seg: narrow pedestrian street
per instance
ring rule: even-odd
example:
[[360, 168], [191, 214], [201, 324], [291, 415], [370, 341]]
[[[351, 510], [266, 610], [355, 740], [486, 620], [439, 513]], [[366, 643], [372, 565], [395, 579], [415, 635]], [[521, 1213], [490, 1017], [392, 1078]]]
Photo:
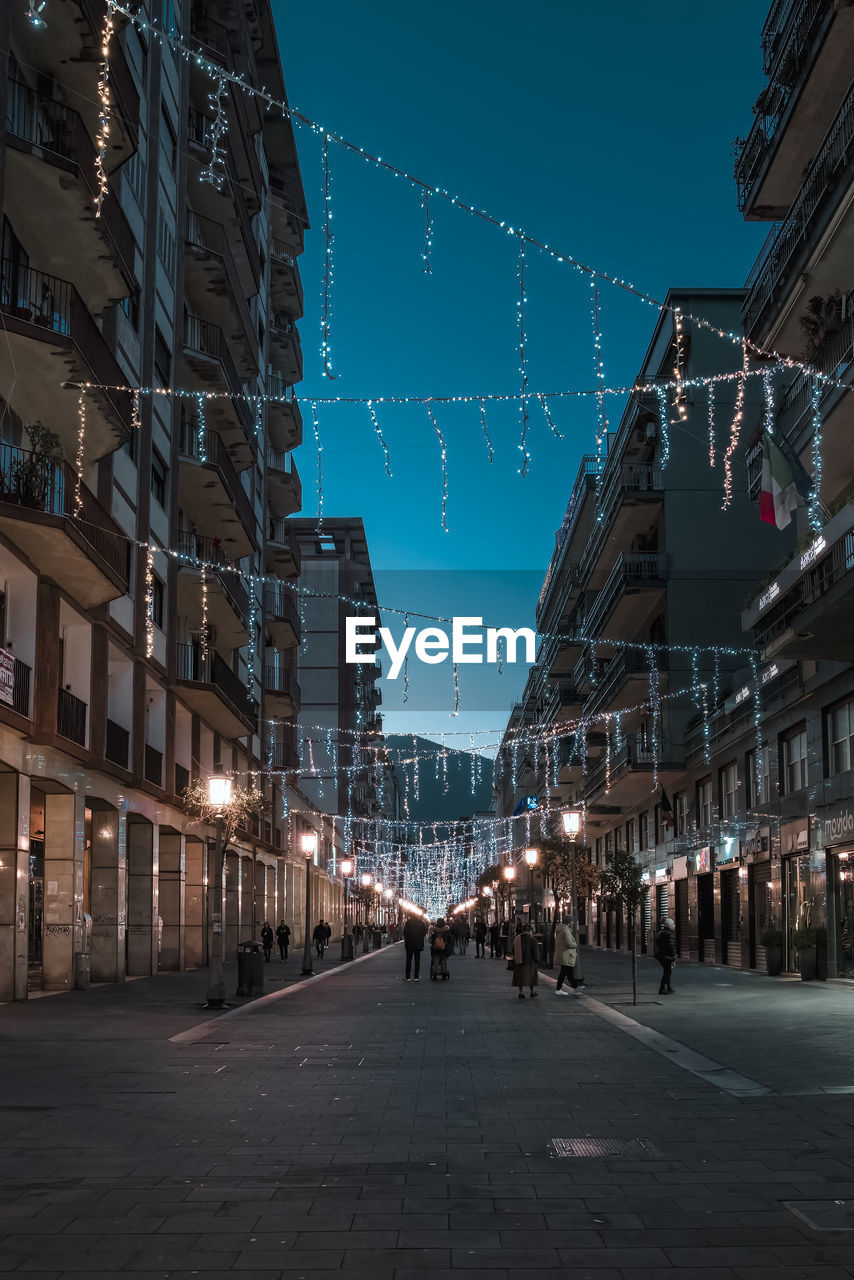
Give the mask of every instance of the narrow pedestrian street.
[[[497, 1280], [558, 1275], [572, 1279], [835, 1280], [854, 1275], [854, 1068], [849, 1067], [852, 988], [783, 983], [691, 965], [677, 969], [672, 999], [657, 999], [657, 965], [641, 961], [641, 1005], [630, 1008], [627, 956], [588, 954], [586, 994], [558, 1000], [545, 973], [536, 1000], [518, 1001], [503, 961], [453, 955], [449, 983], [403, 982], [403, 948], [393, 947], [304, 983], [272, 988], [263, 1000], [206, 1021], [196, 1006], [204, 974], [173, 975], [1, 1007], [0, 1273], [47, 1277], [128, 1275], [173, 1280], [247, 1273], [268, 1280], [339, 1275], [384, 1280], [478, 1270]], [[790, 1016], [759, 1027], [766, 1062], [745, 1029], [769, 1003], [789, 1002]], [[805, 1078], [796, 1041], [813, 1038], [811, 1075]], [[717, 1081], [702, 1064], [712, 1059], [724, 1070]]]

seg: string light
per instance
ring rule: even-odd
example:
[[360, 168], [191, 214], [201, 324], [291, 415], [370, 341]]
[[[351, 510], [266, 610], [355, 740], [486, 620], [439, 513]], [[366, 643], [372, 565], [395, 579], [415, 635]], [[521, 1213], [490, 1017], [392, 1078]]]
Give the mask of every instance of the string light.
[[145, 654], [148, 659], [153, 657], [155, 644], [153, 611], [154, 607], [154, 550], [150, 541], [146, 544], [145, 585]]
[[447, 459], [447, 450], [445, 440], [434, 413], [432, 404], [427, 404], [427, 412], [440, 444], [442, 467], [442, 508], [441, 523], [444, 531], [449, 532], [446, 518], [447, 510], [448, 488]]
[[388, 446], [378, 421], [373, 402], [369, 400], [367, 403], [375, 433], [378, 439], [384, 454], [385, 464], [385, 470], [388, 477], [392, 478], [392, 473], [390, 465], [390, 455]]
[[674, 396], [674, 402], [680, 422], [685, 422], [688, 417], [688, 410], [687, 397], [684, 387], [683, 375], [685, 362], [685, 337], [683, 327], [682, 313], [679, 306], [674, 306], [673, 314], [675, 338], [675, 376], [676, 388]]
[[317, 451], [317, 500], [318, 514], [317, 531], [319, 537], [323, 531], [323, 488], [322, 455], [323, 448], [321, 443], [316, 401], [311, 401], [312, 425]]
[[46, 28], [47, 24], [45, 20], [41, 16], [45, 9], [46, 5], [46, 0], [29, 0], [26, 16], [27, 20], [33, 28], [38, 29]]
[[744, 343], [743, 350], [743, 372], [737, 384], [735, 408], [730, 435], [730, 440], [724, 456], [724, 496], [721, 510], [727, 510], [731, 504], [733, 496], [732, 461], [738, 446], [743, 419], [746, 387], [746, 374], [749, 362], [748, 346]]
[[603, 446], [608, 432], [608, 422], [605, 407], [604, 380], [604, 369], [602, 357], [599, 311], [598, 286], [595, 278], [591, 278], [591, 318], [593, 338], [593, 371], [598, 383], [598, 389], [596, 401], [597, 411], [596, 444], [597, 463], [596, 490], [597, 519], [601, 519], [601, 514], [598, 510], [600, 501], [603, 464]]
[[540, 404], [547, 424], [553, 436], [559, 441], [563, 441], [564, 437], [555, 424], [552, 417], [547, 400], [543, 395], [538, 393], [536, 397]]
[[715, 384], [709, 383], [707, 387], [707, 408], [708, 430], [709, 454], [709, 463], [711, 468], [715, 468], [716, 454], [715, 402]]
[[481, 427], [488, 451], [488, 461], [491, 466], [494, 459], [494, 448], [490, 436], [487, 423], [485, 402], [481, 399], [480, 404]]
[[651, 718], [652, 768], [653, 791], [658, 790], [660, 750], [660, 730], [659, 726], [661, 701], [660, 686], [660, 677], [655, 646], [649, 645], [647, 649], [647, 656], [649, 667], [649, 702]]
[[210, 184], [217, 192], [222, 190], [226, 176], [226, 137], [228, 125], [225, 103], [228, 90], [228, 83], [222, 71], [218, 70], [214, 77], [214, 84], [208, 95], [208, 102], [214, 112], [214, 119], [206, 126], [206, 140], [209, 150], [208, 161], [198, 177], [201, 182]]
[[324, 130], [322, 154], [323, 174], [324, 228], [324, 257], [321, 326], [321, 355], [323, 374], [327, 379], [334, 379], [331, 366], [332, 361], [331, 356], [330, 333], [333, 277], [333, 240], [331, 198], [331, 178], [329, 158], [329, 134]]
[[[403, 670], [402, 704], [404, 704], [408, 701], [409, 689], [408, 660], [409, 662], [409, 650], [407, 649], [404, 659]], [[409, 627], [409, 614], [404, 614], [404, 631]]]
[[197, 408], [197, 447], [199, 460], [206, 463], [208, 459], [207, 452], [207, 438], [205, 408], [205, 398], [204, 393], [198, 393], [196, 400]]
[[136, 434], [142, 428], [140, 402], [140, 390], [135, 388], [131, 394], [131, 426], [132, 434]]
[[519, 240], [518, 271], [519, 297], [517, 305], [517, 318], [519, 338], [520, 402], [521, 437], [519, 446], [522, 456], [519, 472], [521, 476], [526, 476], [530, 457], [527, 447], [527, 436], [529, 423], [527, 401], [528, 388], [525, 313], [527, 299], [525, 288], [525, 240], [520, 231]]
[[770, 436], [774, 436], [775, 410], [775, 396], [773, 380], [773, 370], [767, 368], [762, 370], [763, 392], [763, 430]]
[[822, 418], [820, 405], [821, 395], [818, 381], [813, 378], [810, 389], [812, 424], [812, 440], [811, 445], [813, 477], [809, 498], [808, 515], [809, 524], [815, 532], [819, 532], [823, 526], [821, 497], [822, 479]]
[[432, 274], [431, 258], [432, 240], [432, 225], [429, 204], [429, 200], [430, 192], [426, 187], [422, 193], [422, 205], [425, 221], [425, 236], [424, 247], [422, 252], [423, 270], [425, 274]]
[[200, 652], [201, 660], [203, 664], [207, 662], [208, 654], [208, 595], [206, 571], [203, 566], [200, 573], [201, 589], [201, 619]]
[[75, 465], [76, 476], [75, 489], [75, 516], [79, 518], [83, 507], [82, 492], [84, 465], [85, 436], [86, 424], [86, 407], [85, 396], [81, 393], [78, 400], [78, 419], [77, 442]]
[[106, 165], [111, 129], [110, 46], [114, 30], [114, 16], [117, 6], [113, 0], [107, 0], [104, 20], [101, 37], [101, 55], [98, 84], [99, 117], [95, 143], [95, 170], [97, 189], [94, 201], [95, 216], [100, 218], [103, 203], [109, 191], [109, 183]]
[[669, 462], [670, 452], [669, 423], [669, 415], [667, 389], [664, 385], [655, 387], [659, 405], [659, 420], [661, 439], [661, 467], [663, 471]]
[[458, 665], [455, 661], [453, 664], [453, 678], [454, 700], [454, 710], [450, 713], [452, 717], [458, 716], [460, 708], [460, 691], [459, 680]]

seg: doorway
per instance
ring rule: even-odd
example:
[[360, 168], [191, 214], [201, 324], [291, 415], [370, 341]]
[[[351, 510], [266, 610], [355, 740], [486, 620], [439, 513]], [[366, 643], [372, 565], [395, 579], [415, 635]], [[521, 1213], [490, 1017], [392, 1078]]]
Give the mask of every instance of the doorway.
[[773, 928], [772, 885], [771, 866], [770, 860], [749, 865], [748, 889], [750, 968], [765, 970], [766, 964], [765, 948], [761, 940], [764, 933]]
[[687, 956], [689, 948], [688, 942], [689, 932], [688, 880], [685, 879], [675, 882], [675, 937], [677, 956], [682, 957]]
[[714, 882], [712, 873], [708, 872], [697, 876], [699, 951], [699, 959], [705, 963], [715, 963], [715, 957]]
[[41, 990], [43, 983], [44, 892], [45, 854], [45, 797], [37, 788], [32, 788], [30, 803], [29, 903], [28, 970], [28, 987], [32, 990]]
[[739, 870], [735, 868], [727, 871], [722, 871], [720, 875], [721, 887], [721, 934], [723, 963], [738, 968], [742, 966], [739, 923], [740, 917]]
[[829, 899], [828, 922], [828, 977], [854, 978], [854, 848], [828, 851], [827, 864]]

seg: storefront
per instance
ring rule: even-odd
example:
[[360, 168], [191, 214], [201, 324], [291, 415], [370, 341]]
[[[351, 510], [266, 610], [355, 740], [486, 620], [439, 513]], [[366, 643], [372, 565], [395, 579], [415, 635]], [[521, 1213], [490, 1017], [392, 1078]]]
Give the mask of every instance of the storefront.
[[723, 964], [738, 968], [742, 968], [741, 927], [742, 897], [741, 886], [741, 864], [739, 842], [729, 836], [716, 851], [716, 867], [720, 876], [721, 959]]
[[766, 826], [756, 826], [748, 829], [742, 842], [742, 861], [746, 868], [747, 906], [747, 925], [748, 963], [750, 968], [766, 971], [765, 947], [762, 942], [763, 936], [774, 927], [774, 907], [772, 865], [770, 855], [770, 828]]
[[688, 881], [688, 856], [678, 856], [673, 859], [671, 871], [673, 898], [671, 913], [675, 923], [675, 939], [677, 956], [684, 958], [689, 956], [690, 920]]
[[812, 927], [819, 931], [818, 944], [827, 928], [827, 885], [824, 851], [810, 847], [809, 819], [805, 817], [783, 824], [781, 831], [781, 849], [783, 861], [783, 902], [784, 964], [788, 971], [795, 972], [798, 966], [795, 936], [798, 929]]
[[827, 909], [827, 976], [831, 978], [854, 978], [854, 805], [844, 802], [817, 811], [816, 841], [823, 847], [826, 860]]
[[714, 964], [716, 959], [715, 936], [715, 909], [714, 876], [713, 872], [714, 858], [713, 850], [708, 846], [696, 851], [693, 855], [693, 867], [696, 880], [698, 923], [698, 957], [701, 962]]

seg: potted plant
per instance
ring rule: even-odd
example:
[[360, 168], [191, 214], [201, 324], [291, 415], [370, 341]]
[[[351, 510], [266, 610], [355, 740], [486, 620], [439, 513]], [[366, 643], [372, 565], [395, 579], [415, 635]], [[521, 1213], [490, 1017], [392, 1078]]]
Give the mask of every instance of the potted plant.
[[817, 926], [815, 930], [816, 938], [816, 979], [822, 981], [826, 981], [828, 976], [827, 928], [822, 926]]
[[803, 981], [815, 980], [816, 974], [817, 949], [816, 944], [816, 930], [813, 926], [803, 925], [794, 930], [793, 937], [793, 944], [797, 954], [798, 968]]
[[764, 931], [761, 935], [760, 941], [765, 951], [766, 970], [769, 976], [777, 976], [782, 972], [783, 962], [783, 935], [781, 930], [772, 928]]

